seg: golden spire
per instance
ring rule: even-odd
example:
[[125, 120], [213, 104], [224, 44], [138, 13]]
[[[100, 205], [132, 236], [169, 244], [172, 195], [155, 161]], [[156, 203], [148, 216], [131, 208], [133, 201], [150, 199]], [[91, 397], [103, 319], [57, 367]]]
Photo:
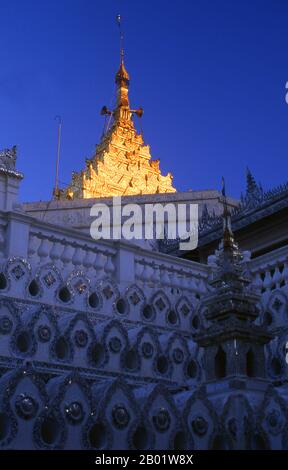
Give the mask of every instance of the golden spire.
[[120, 36], [120, 65], [115, 77], [115, 82], [117, 86], [117, 102], [116, 109], [114, 112], [115, 121], [120, 118], [128, 120], [132, 119], [131, 118], [131, 113], [128, 95], [129, 86], [129, 82], [130, 78], [124, 64], [124, 34], [122, 28], [121, 19], [121, 15], [117, 15], [117, 21], [119, 26]]
[[[132, 115], [135, 114], [140, 118], [141, 118], [143, 114], [143, 110], [141, 107], [133, 111], [130, 107], [129, 99], [128, 95], [130, 78], [124, 64], [124, 37], [123, 32], [121, 26], [121, 18], [118, 14], [117, 19], [120, 31], [120, 65], [115, 77], [115, 81], [117, 88], [117, 93], [116, 106], [114, 111], [110, 111], [106, 106], [103, 106], [100, 114], [105, 115], [113, 116], [114, 120], [114, 123], [112, 127], [121, 123], [122, 126], [127, 126], [134, 129], [134, 123], [133, 125]], [[106, 128], [106, 133], [109, 129], [109, 124]], [[110, 125], [110, 118], [109, 123]]]
[[124, 106], [129, 108], [128, 90], [129, 88], [129, 75], [126, 69], [124, 63], [124, 59], [120, 64], [120, 66], [115, 78], [115, 80], [117, 87], [117, 107]]
[[125, 67], [124, 62], [123, 32], [121, 26], [121, 18], [118, 14], [117, 19], [120, 30], [120, 65], [115, 77], [117, 92], [116, 108], [112, 111], [104, 105], [100, 113], [105, 116], [105, 129], [100, 144], [96, 146], [96, 151], [92, 158], [86, 160], [86, 168], [79, 173], [73, 172], [72, 181], [65, 191], [61, 191], [61, 198], [90, 198], [129, 195], [168, 193], [176, 191], [172, 184], [172, 174], [162, 175], [159, 166], [159, 160], [152, 160], [149, 146], [144, 143], [142, 132], [138, 133], [132, 118], [135, 113], [140, 119], [143, 113], [143, 108], [131, 109], [128, 96], [129, 86], [129, 75]]

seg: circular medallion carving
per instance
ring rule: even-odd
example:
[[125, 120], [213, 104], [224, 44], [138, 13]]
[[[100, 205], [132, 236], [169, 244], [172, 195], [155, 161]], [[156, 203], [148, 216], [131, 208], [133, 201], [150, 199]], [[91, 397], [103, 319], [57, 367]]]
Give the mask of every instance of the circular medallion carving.
[[49, 342], [51, 338], [51, 332], [50, 328], [46, 325], [40, 325], [37, 332], [38, 335], [38, 339], [42, 342]]
[[208, 429], [208, 422], [201, 416], [196, 416], [192, 421], [192, 428], [195, 434], [201, 437], [205, 435], [207, 433]]
[[109, 342], [109, 347], [111, 351], [115, 353], [119, 353], [121, 349], [122, 345], [121, 341], [118, 337], [114, 336], [116, 337], [112, 337]]
[[120, 429], [122, 429], [128, 426], [130, 419], [130, 415], [125, 405], [121, 404], [118, 404], [113, 407], [112, 414], [113, 422], [116, 427]]
[[172, 356], [173, 360], [176, 364], [180, 364], [182, 363], [184, 359], [184, 355], [183, 351], [179, 348], [175, 348], [173, 351]]
[[82, 330], [77, 330], [74, 335], [74, 339], [76, 346], [80, 347], [78, 348], [85, 348], [88, 342], [88, 335], [86, 331]]
[[11, 332], [13, 327], [13, 323], [11, 319], [7, 316], [2, 316], [0, 319], [0, 333], [5, 335], [10, 333]]
[[268, 426], [271, 433], [271, 434], [275, 435], [279, 434], [282, 430], [283, 426], [283, 420], [281, 416], [281, 413], [276, 409], [272, 409], [268, 414], [266, 418], [266, 421]]
[[29, 395], [23, 393], [18, 396], [17, 396], [15, 404], [16, 411], [19, 417], [23, 419], [28, 420], [32, 419], [37, 414], [38, 408], [38, 404], [34, 398]]
[[154, 348], [152, 344], [148, 342], [144, 342], [142, 345], [142, 348], [141, 348], [143, 356], [146, 358], [151, 358], [154, 352]]
[[82, 422], [84, 417], [84, 413], [83, 408], [80, 402], [74, 401], [76, 402], [71, 402], [70, 404], [65, 407], [65, 412], [67, 420], [72, 424], [78, 424]]
[[168, 430], [170, 426], [171, 420], [170, 416], [167, 410], [163, 408], [160, 408], [154, 415], [152, 419], [155, 427], [159, 432], [164, 432]]

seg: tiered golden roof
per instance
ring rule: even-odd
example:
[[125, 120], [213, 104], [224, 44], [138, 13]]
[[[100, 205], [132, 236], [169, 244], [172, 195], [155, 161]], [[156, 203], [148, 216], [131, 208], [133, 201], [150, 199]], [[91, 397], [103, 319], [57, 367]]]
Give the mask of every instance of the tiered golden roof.
[[133, 114], [142, 115], [143, 109], [131, 110], [128, 97], [129, 81], [129, 75], [125, 67], [122, 55], [119, 69], [115, 78], [117, 89], [117, 99], [115, 111], [110, 112], [103, 107], [104, 113], [108, 114], [113, 122], [110, 128], [102, 138], [100, 144], [96, 146], [96, 153], [91, 159], [87, 159], [85, 171], [72, 173], [72, 181], [66, 190], [60, 190], [60, 197], [69, 199], [78, 198], [91, 198], [115, 196], [163, 193], [169, 193], [177, 191], [172, 185], [173, 178], [170, 172], [166, 176], [162, 175], [159, 166], [159, 160], [152, 160], [149, 146], [144, 144], [142, 135], [137, 133], [133, 121]]

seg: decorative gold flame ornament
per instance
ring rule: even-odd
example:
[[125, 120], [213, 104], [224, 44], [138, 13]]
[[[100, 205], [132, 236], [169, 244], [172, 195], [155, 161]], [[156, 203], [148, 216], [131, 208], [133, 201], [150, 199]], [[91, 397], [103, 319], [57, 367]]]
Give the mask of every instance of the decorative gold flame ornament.
[[128, 93], [129, 85], [129, 75], [124, 65], [123, 48], [121, 54], [120, 66], [115, 78], [117, 89], [117, 96], [116, 109], [112, 112], [103, 106], [101, 114], [107, 115], [112, 122], [111, 126], [103, 137], [100, 144], [96, 146], [96, 153], [92, 158], [86, 160], [86, 170], [72, 173], [72, 181], [66, 189], [60, 191], [59, 197], [63, 199], [108, 197], [112, 196], [135, 195], [177, 192], [172, 185], [172, 176], [170, 172], [166, 176], [162, 175], [159, 166], [159, 160], [152, 160], [149, 146], [144, 144], [142, 135], [137, 133], [133, 121], [133, 113], [140, 117], [144, 114], [142, 108], [135, 110], [130, 109]]

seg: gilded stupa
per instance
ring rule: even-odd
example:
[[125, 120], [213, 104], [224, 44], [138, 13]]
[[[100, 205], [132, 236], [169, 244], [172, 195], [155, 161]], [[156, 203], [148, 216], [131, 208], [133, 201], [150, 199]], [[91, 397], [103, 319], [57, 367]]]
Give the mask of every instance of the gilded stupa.
[[100, 144], [96, 146], [96, 151], [92, 158], [86, 160], [86, 168], [80, 172], [73, 172], [71, 182], [66, 189], [58, 191], [58, 197], [62, 199], [92, 198], [116, 196], [167, 193], [177, 192], [172, 183], [173, 176], [170, 172], [166, 176], [162, 175], [159, 166], [160, 160], [152, 160], [149, 146], [144, 144], [142, 134], [138, 133], [133, 122], [133, 115], [142, 116], [143, 112], [142, 107], [135, 111], [130, 108], [128, 93], [129, 87], [129, 75], [124, 64], [124, 53], [122, 48], [120, 58], [120, 66], [115, 78], [117, 90], [116, 106], [114, 111], [110, 111], [104, 106], [101, 113], [106, 115], [111, 124], [102, 137]]

